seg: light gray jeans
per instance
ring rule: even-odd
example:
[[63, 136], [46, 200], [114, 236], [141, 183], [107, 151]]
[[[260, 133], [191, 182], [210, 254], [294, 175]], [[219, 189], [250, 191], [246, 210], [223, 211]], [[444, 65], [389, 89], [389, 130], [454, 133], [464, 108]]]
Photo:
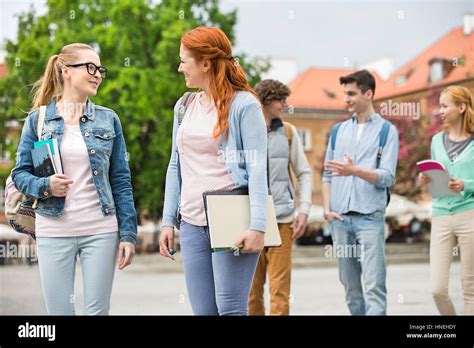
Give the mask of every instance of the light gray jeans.
[[[464, 315], [474, 315], [474, 208], [463, 212], [451, 215], [433, 216], [430, 240], [430, 256], [431, 284], [433, 296], [437, 307], [441, 315], [456, 315], [455, 308], [448, 292], [449, 286], [449, 276], [451, 263], [455, 252], [460, 253], [461, 275], [461, 280], [464, 298]], [[459, 249], [456, 248], [457, 244]]]
[[39, 267], [44, 299], [49, 315], [75, 315], [75, 297], [74, 293], [75, 271], [77, 256], [80, 259], [83, 277], [84, 305], [84, 315], [108, 315], [119, 240], [118, 232], [76, 237], [37, 237], [37, 250]]

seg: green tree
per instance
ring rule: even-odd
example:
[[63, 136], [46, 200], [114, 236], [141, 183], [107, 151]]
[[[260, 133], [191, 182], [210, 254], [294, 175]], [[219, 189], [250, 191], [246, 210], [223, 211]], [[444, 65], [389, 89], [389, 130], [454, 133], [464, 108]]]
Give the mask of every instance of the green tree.
[[[114, 109], [121, 119], [128, 148], [136, 206], [141, 211], [145, 209], [149, 211], [150, 216], [157, 218], [161, 215], [166, 171], [170, 153], [173, 110], [175, 103], [186, 89], [182, 76], [178, 73], [180, 37], [188, 30], [201, 25], [220, 27], [233, 43], [235, 38], [233, 29], [237, 19], [236, 10], [223, 14], [219, 9], [218, 0], [167, 0], [161, 1], [140, 0], [47, 0], [47, 14], [38, 17], [33, 9], [19, 16], [18, 40], [6, 42], [8, 76], [0, 81], [1, 101], [0, 114], [2, 142], [5, 137], [4, 120], [24, 118], [31, 102], [30, 92], [32, 84], [40, 77], [50, 56], [57, 53], [66, 43], [81, 42], [91, 44], [100, 53], [102, 64], [109, 69], [108, 77], [103, 83], [97, 96], [93, 98], [94, 102]], [[239, 61], [248, 74], [252, 85], [259, 80], [260, 73], [268, 69], [268, 62], [256, 58], [251, 62], [243, 55], [239, 55]]]

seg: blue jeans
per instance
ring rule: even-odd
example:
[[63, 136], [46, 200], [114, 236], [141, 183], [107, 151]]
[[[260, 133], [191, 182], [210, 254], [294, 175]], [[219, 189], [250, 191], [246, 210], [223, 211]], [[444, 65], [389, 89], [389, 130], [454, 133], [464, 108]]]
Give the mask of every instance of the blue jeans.
[[74, 289], [76, 260], [79, 255], [83, 276], [84, 300], [84, 315], [107, 315], [110, 307], [110, 300], [117, 255], [119, 239], [118, 232], [76, 237], [37, 237], [37, 250], [39, 267], [44, 299], [45, 299], [48, 315], [75, 315], [75, 302]]
[[260, 253], [241, 254], [237, 256], [230, 252], [212, 252], [208, 227], [195, 226], [182, 220], [180, 227], [180, 244], [183, 261], [185, 278], [187, 290], [192, 309], [195, 315], [248, 315], [248, 299], [258, 259]]
[[333, 241], [334, 254], [338, 259], [339, 275], [341, 283], [344, 285], [347, 304], [351, 315], [386, 315], [386, 274], [385, 251], [384, 220], [384, 212], [377, 211], [371, 214], [349, 215], [343, 214], [343, 222], [334, 220], [330, 223]]

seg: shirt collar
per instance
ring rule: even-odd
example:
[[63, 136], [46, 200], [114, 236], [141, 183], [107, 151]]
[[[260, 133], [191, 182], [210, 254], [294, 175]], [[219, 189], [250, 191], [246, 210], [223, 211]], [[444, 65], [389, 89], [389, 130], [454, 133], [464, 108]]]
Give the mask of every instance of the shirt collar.
[[[48, 104], [46, 109], [45, 120], [51, 120], [56, 119], [62, 117], [57, 113], [56, 106], [56, 97], [53, 97], [53, 98]], [[89, 120], [93, 120], [95, 116], [95, 114], [94, 110], [95, 110], [93, 102], [88, 98], [87, 97], [86, 106], [84, 112], [84, 116], [86, 116]]]
[[[380, 119], [382, 117], [377, 113], [372, 114], [374, 115], [369, 116], [366, 120], [366, 122], [373, 123]], [[352, 120], [353, 122], [357, 122], [356, 114], [354, 113], [352, 116]]]
[[271, 120], [271, 125], [270, 123], [269, 131], [274, 131], [283, 126], [283, 121], [279, 118], [275, 118]]

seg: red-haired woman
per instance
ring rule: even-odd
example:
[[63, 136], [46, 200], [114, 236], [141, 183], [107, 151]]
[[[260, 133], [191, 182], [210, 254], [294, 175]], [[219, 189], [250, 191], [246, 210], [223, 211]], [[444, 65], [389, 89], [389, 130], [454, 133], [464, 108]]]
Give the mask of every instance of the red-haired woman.
[[[211, 27], [198, 27], [184, 35], [181, 40], [179, 72], [184, 73], [187, 88], [199, 88], [185, 114], [182, 123], [178, 125], [178, 117], [182, 99], [175, 106], [171, 157], [167, 172], [160, 247], [162, 255], [173, 259], [174, 231], [178, 209], [181, 216], [180, 239], [187, 289], [194, 315], [248, 315], [248, 298], [260, 251], [263, 249], [266, 223], [267, 178], [266, 174], [267, 142], [266, 126], [260, 103], [247, 81], [245, 73], [232, 54], [231, 43], [222, 30]], [[251, 209], [251, 222], [248, 230], [244, 231], [235, 246], [243, 245], [242, 253], [237, 256], [232, 253], [212, 252], [202, 196], [203, 191], [218, 189], [228, 189], [248, 186]]]

